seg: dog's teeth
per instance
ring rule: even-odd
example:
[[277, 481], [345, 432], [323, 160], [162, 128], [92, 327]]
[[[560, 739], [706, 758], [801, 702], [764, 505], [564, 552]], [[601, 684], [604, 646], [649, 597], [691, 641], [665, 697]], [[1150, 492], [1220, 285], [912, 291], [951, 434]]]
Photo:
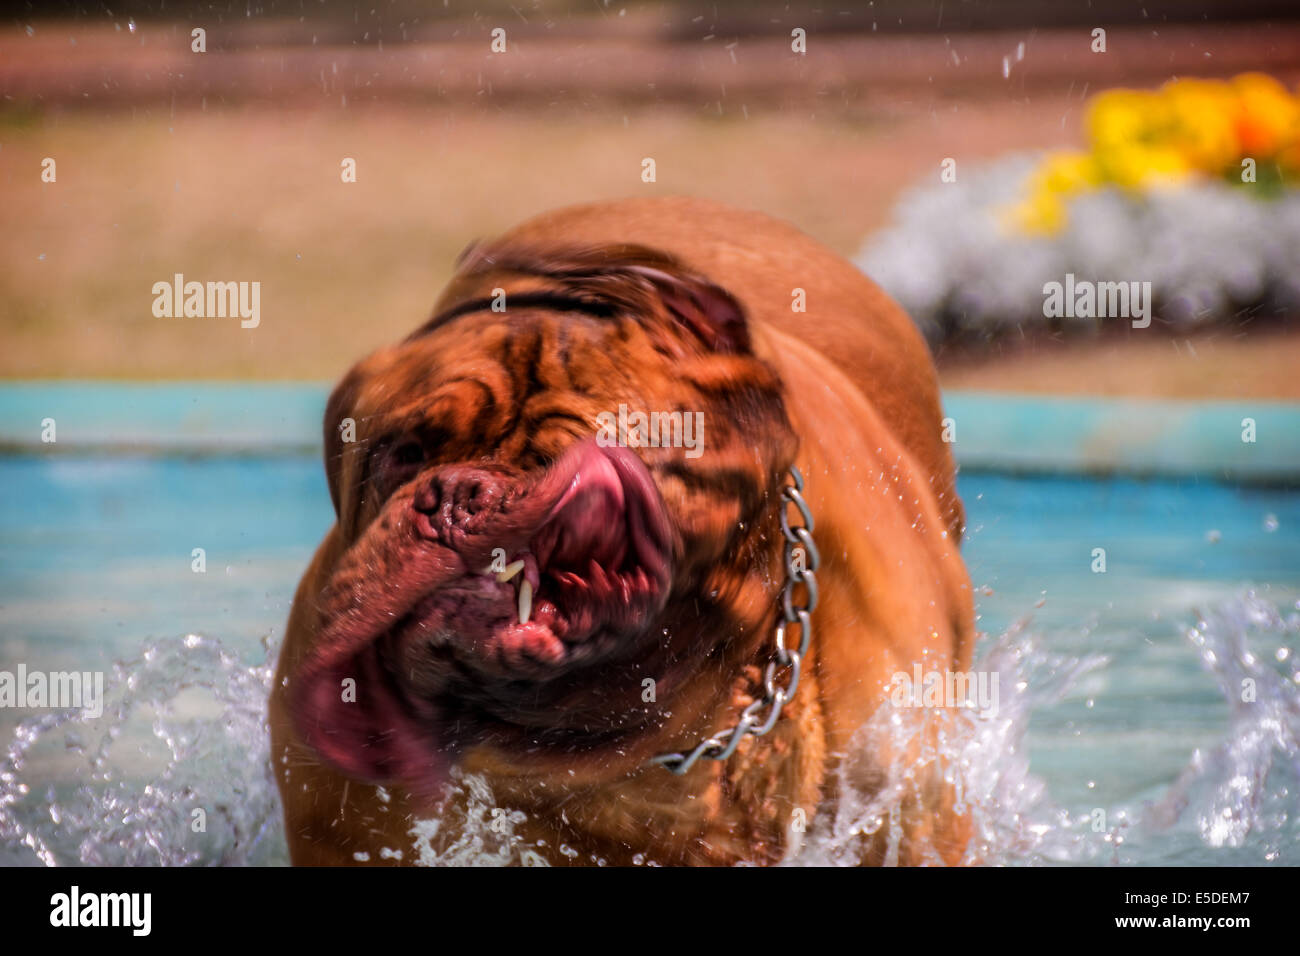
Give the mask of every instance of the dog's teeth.
[[506, 582], [510, 580], [522, 570], [525, 566], [524, 560], [520, 559], [509, 564], [501, 571], [496, 573], [496, 579], [500, 582]]
[[533, 587], [526, 579], [522, 581], [519, 590], [518, 601], [519, 623], [524, 624], [528, 623], [532, 609]]

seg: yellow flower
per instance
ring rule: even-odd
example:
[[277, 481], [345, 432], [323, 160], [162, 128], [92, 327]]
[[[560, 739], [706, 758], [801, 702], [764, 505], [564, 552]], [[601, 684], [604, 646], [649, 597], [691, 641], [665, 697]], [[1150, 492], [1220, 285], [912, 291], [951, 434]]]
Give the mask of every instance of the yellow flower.
[[1300, 177], [1300, 137], [1296, 137], [1289, 145], [1282, 148], [1275, 157], [1277, 164], [1284, 173]]
[[1215, 174], [1239, 162], [1241, 153], [1233, 117], [1236, 99], [1227, 83], [1217, 81], [1180, 80], [1167, 83], [1161, 90], [1167, 122], [1164, 132], [1168, 143], [1183, 154], [1189, 167]]
[[1035, 175], [1035, 181], [1039, 188], [1060, 195], [1068, 196], [1096, 186], [1101, 182], [1101, 174], [1093, 156], [1087, 153], [1072, 151], [1059, 151], [1048, 155]]
[[1300, 95], [1292, 95], [1278, 81], [1264, 74], [1250, 72], [1228, 81], [1191, 79], [1171, 80], [1156, 92], [1118, 88], [1099, 93], [1090, 100], [1085, 120], [1088, 152], [1060, 151], [1050, 154], [1030, 177], [1026, 199], [1003, 212], [1004, 225], [1029, 233], [1053, 234], [1066, 224], [1069, 197], [1107, 183], [1135, 191], [1166, 187], [1197, 175], [1236, 176], [1244, 157], [1275, 164], [1287, 174], [1300, 174]]
[[1085, 123], [1094, 153], [1103, 152], [1112, 148], [1148, 140], [1151, 136], [1159, 106], [1158, 96], [1152, 92], [1124, 89], [1114, 89], [1099, 94], [1090, 101]]
[[1167, 146], [1152, 146], [1141, 144], [1132, 144], [1114, 147], [1097, 157], [1097, 162], [1107, 181], [1130, 190], [1146, 189], [1176, 184], [1186, 180], [1193, 173], [1193, 168], [1180, 150]]
[[1242, 156], [1248, 156], [1258, 160], [1270, 158], [1295, 141], [1300, 134], [1300, 103], [1276, 79], [1260, 73], [1249, 73], [1237, 77], [1230, 83], [1236, 96], [1236, 107], [1232, 117]]
[[1031, 196], [1003, 211], [1003, 227], [1009, 231], [1045, 236], [1054, 235], [1062, 229], [1067, 219], [1066, 203], [1059, 195], [1046, 191], [1037, 191]]

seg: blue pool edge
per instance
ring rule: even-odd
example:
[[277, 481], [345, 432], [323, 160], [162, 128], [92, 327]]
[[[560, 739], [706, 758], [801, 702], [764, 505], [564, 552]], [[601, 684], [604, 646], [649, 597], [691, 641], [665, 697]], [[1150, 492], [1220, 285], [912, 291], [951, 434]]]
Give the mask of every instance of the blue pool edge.
[[[967, 391], [944, 392], [944, 429], [962, 469], [1017, 473], [1106, 474], [1208, 478], [1217, 480], [1292, 484], [1300, 480], [1300, 404], [1257, 400], [1197, 401], [1051, 396]], [[317, 455], [322, 447], [322, 418], [330, 386], [323, 383], [261, 382], [184, 382], [151, 384], [91, 381], [24, 381], [0, 383], [0, 452], [9, 454], [258, 455]]]

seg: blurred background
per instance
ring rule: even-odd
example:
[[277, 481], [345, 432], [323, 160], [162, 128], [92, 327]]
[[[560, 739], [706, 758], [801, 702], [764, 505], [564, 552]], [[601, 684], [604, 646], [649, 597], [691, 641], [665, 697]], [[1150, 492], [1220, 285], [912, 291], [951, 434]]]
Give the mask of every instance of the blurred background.
[[[1300, 76], [1300, 8], [1286, 1], [1033, 3], [1028, 0], [890, 0], [801, 11], [779, 3], [477, 1], [326, 3], [8, 3], [0, 23], [0, 377], [335, 379], [360, 353], [404, 335], [428, 310], [461, 248], [549, 207], [607, 197], [683, 193], [713, 197], [785, 218], [869, 269], [929, 330], [949, 386], [1192, 396], [1295, 396], [1297, 338], [1287, 330], [1300, 296], [1279, 277], [1300, 259], [1296, 205], [1276, 201], [1297, 182], [1297, 155], [1279, 164], [1300, 128], [1294, 95]], [[1240, 249], [1240, 238], [1218, 226], [1243, 215], [1231, 199], [1191, 250], [1175, 248], [1187, 222], [1088, 225], [1087, 211], [1046, 237], [1023, 216], [1013, 228], [1000, 213], [1043, 192], [1121, 194], [1124, 208], [1139, 211], [1161, 178], [1223, 179], [1265, 144], [1252, 205], [1264, 231], [1285, 234], [1279, 248], [1250, 249], [1194, 301], [1172, 301], [1174, 286]], [[1183, 265], [1170, 276], [1155, 263], [1135, 275], [1131, 251], [1119, 249], [1123, 278], [1154, 280], [1162, 298], [1150, 333], [1045, 326], [1036, 275], [980, 299], [978, 282], [1083, 231], [1113, 251], [1120, 234]], [[261, 281], [261, 327], [153, 318], [151, 285], [180, 271], [193, 278]], [[1277, 89], [1249, 89], [1181, 110], [1157, 101], [1108, 139], [1092, 120], [1099, 92], [1116, 88], [1155, 92], [1172, 80], [1226, 80], [1263, 73]], [[1114, 157], [1115, 138], [1195, 147], [1226, 123], [1233, 139], [1179, 162], [1151, 152], [1096, 174], [1041, 169], [1055, 156], [1083, 151]], [[1086, 256], [1071, 247], [1046, 273], [1086, 272]], [[656, 159], [657, 182], [641, 182], [642, 158]], [[343, 158], [356, 159], [356, 183], [340, 181]], [[57, 183], [41, 181], [44, 158], [57, 161]], [[956, 183], [940, 182], [943, 160], [955, 161]], [[495, 28], [505, 29], [505, 54], [491, 51]], [[806, 54], [792, 51], [793, 30], [804, 30]], [[205, 30], [205, 53], [192, 52], [194, 29]], [[924, 194], [950, 186], [939, 209]], [[1270, 142], [1241, 133], [1263, 124]]]
[[[320, 463], [320, 422], [328, 386], [368, 350], [404, 337], [426, 317], [462, 248], [554, 206], [614, 197], [691, 193], [786, 218], [859, 265], [904, 305], [935, 350], [970, 524], [963, 549], [978, 599], [977, 668], [1001, 674], [1002, 711], [953, 754], [978, 831], [971, 853], [984, 864], [1294, 864], [1300, 841], [1300, 250], [1300, 10], [1293, 0], [888, 0], [820, 6], [757, 2], [157, 0], [0, 5], [0, 670], [107, 670], [105, 718], [65, 710], [0, 708], [0, 863], [285, 863], [264, 718], [271, 667], [298, 577], [334, 518]], [[1151, 324], [1045, 316], [1043, 285], [1064, 280], [1151, 282]], [[261, 282], [260, 320], [154, 317], [154, 283], [186, 280]], [[812, 863], [839, 860], [834, 833], [813, 838]], [[192, 833], [193, 807], [209, 808], [209, 833]]]

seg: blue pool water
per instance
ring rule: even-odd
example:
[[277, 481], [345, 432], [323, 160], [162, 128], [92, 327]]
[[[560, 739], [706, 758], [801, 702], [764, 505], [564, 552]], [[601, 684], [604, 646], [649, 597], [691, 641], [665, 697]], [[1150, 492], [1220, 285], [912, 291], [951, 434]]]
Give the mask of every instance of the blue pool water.
[[[1028, 763], [987, 787], [988, 862], [1300, 863], [1300, 689], [1295, 680], [1300, 592], [1300, 492], [1191, 481], [1037, 478], [968, 473], [959, 479], [971, 527], [965, 553], [977, 594], [982, 659], [1022, 685], [999, 745]], [[106, 670], [138, 699], [118, 713], [165, 742], [154, 764], [89, 730], [51, 720], [14, 738], [19, 722], [40, 717], [31, 711], [0, 709], [0, 759], [0, 860], [7, 862], [283, 862], [273, 788], [257, 761], [268, 648], [279, 641], [297, 580], [333, 516], [321, 468], [316, 457], [86, 457], [0, 456], [0, 669]], [[241, 806], [193, 841], [175, 798], [220, 783], [222, 804]], [[1256, 706], [1236, 704], [1243, 675], [1260, 687]], [[1093, 573], [1093, 548], [1106, 549], [1106, 573]], [[206, 552], [206, 573], [191, 570], [195, 547]], [[181, 712], [177, 731], [162, 715], [170, 706]], [[1108, 815], [1102, 831], [1089, 824], [1098, 808]]]

